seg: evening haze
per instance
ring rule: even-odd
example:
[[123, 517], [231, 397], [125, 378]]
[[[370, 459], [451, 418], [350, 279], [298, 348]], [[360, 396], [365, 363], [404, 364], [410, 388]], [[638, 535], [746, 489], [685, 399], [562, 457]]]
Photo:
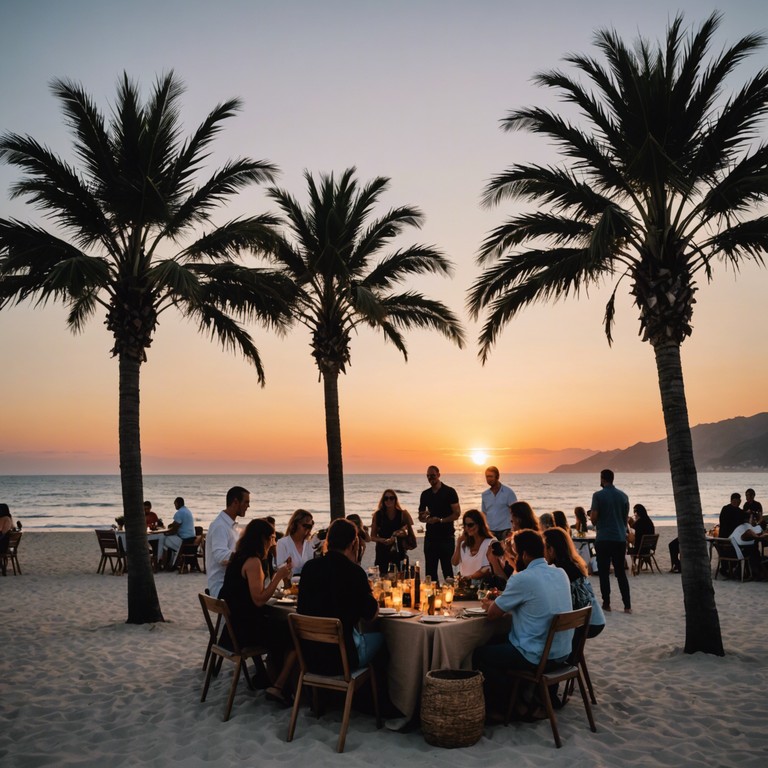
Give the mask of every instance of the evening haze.
[[[500, 131], [500, 121], [510, 110], [528, 105], [554, 106], [551, 94], [530, 82], [535, 73], [560, 66], [566, 52], [594, 54], [594, 30], [613, 26], [626, 40], [663, 38], [668, 22], [681, 10], [687, 26], [698, 26], [717, 6], [707, 2], [449, 2], [219, 2], [139, 0], [120, 6], [93, 0], [3, 0], [0, 15], [0, 132], [29, 134], [71, 162], [71, 141], [49, 84], [54, 77], [77, 80], [107, 113], [123, 70], [140, 83], [145, 97], [158, 75], [173, 69], [186, 85], [181, 114], [187, 136], [217, 103], [238, 96], [245, 106], [215, 140], [207, 172], [240, 155], [271, 161], [281, 169], [276, 183], [306, 203], [304, 169], [316, 175], [356, 166], [361, 183], [380, 175], [392, 178], [383, 206], [416, 205], [426, 217], [422, 230], [408, 230], [398, 244], [427, 243], [444, 251], [456, 266], [453, 278], [425, 277], [411, 284], [462, 315], [469, 344], [461, 351], [438, 334], [422, 331], [407, 334], [409, 361], [375, 332], [364, 329], [352, 340], [349, 372], [339, 378], [345, 472], [414, 472], [436, 462], [446, 474], [493, 462], [505, 473], [545, 471], [593, 452], [664, 437], [653, 350], [638, 337], [638, 314], [623, 283], [619, 293], [613, 347], [608, 346], [601, 321], [613, 283], [573, 300], [530, 308], [505, 328], [484, 367], [477, 359], [478, 324], [469, 321], [464, 308], [467, 289], [479, 273], [474, 257], [486, 233], [514, 212], [510, 202], [489, 210], [479, 205], [487, 179], [517, 161], [558, 162], [544, 138]], [[251, 329], [262, 357], [268, 383], [260, 389], [254, 370], [171, 311], [163, 313], [141, 375], [143, 468], [146, 473], [242, 473], [323, 472], [326, 465], [323, 396], [306, 329], [298, 325], [281, 338], [257, 326]], [[25, 304], [0, 311], [0, 356], [3, 366], [0, 423], [0, 473], [117, 473], [118, 366], [102, 316], [95, 316], [80, 336], [67, 330], [63, 306]], [[737, 275], [717, 264], [711, 285], [699, 280], [693, 337], [681, 347], [691, 425], [768, 410], [767, 314], [764, 309], [768, 274], [750, 263]], [[768, 7], [763, 0], [730, 0], [712, 47], [715, 52], [751, 32], [768, 30]], [[0, 216], [43, 222], [37, 210], [8, 194], [17, 169], [0, 165]], [[275, 211], [262, 188], [252, 186], [216, 219]], [[766, 62], [766, 48], [739, 67], [730, 82], [734, 90]]]

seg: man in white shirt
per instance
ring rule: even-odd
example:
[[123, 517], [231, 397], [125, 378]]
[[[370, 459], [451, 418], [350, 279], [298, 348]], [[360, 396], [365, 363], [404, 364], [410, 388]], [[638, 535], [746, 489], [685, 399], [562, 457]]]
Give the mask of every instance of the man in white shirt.
[[489, 529], [494, 536], [500, 541], [506, 539], [510, 532], [510, 505], [517, 501], [517, 496], [511, 488], [500, 483], [500, 474], [498, 468], [490, 465], [485, 472], [485, 479], [490, 487], [481, 494], [481, 508], [486, 517]]
[[752, 579], [756, 581], [763, 581], [767, 577], [762, 564], [762, 558], [761, 547], [762, 543], [768, 540], [768, 533], [765, 533], [759, 525], [753, 525], [748, 522], [744, 522], [735, 529], [729, 538], [739, 559], [747, 558], [750, 564]]
[[244, 517], [250, 503], [250, 492], [242, 487], [236, 486], [229, 489], [226, 496], [226, 506], [209, 526], [206, 538], [206, 563], [209, 594], [214, 597], [218, 596], [224, 581], [225, 572], [231, 556], [235, 549], [238, 538], [237, 517]]

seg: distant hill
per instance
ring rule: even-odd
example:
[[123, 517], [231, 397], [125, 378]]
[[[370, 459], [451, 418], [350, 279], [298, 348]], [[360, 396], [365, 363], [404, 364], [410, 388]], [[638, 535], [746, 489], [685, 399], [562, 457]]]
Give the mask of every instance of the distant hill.
[[[694, 453], [697, 469], [703, 471], [729, 471], [768, 470], [768, 413], [763, 412], [750, 417], [738, 417], [714, 423], [697, 425], [691, 429]], [[581, 461], [556, 467], [552, 472], [569, 473], [597, 472], [607, 467], [615, 471], [632, 472], [650, 472], [667, 471], [669, 467], [666, 439], [651, 443], [637, 443], [628, 448], [599, 452]]]

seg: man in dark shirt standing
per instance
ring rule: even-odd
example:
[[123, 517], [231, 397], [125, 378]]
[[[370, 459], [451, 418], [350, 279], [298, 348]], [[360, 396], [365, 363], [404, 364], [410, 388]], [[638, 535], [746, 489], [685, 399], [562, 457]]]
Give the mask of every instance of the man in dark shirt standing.
[[746, 515], [754, 518], [754, 524], [759, 524], [763, 516], [763, 511], [762, 504], [755, 499], [755, 493], [754, 489], [750, 488], [745, 491], [746, 500], [743, 506], [743, 510]]
[[[332, 521], [326, 537], [328, 551], [326, 555], [306, 562], [302, 570], [297, 607], [297, 613], [308, 615], [339, 618], [343, 626], [348, 659], [351, 669], [366, 666], [383, 646], [383, 636], [379, 632], [363, 634], [356, 628], [360, 620], [371, 620], [377, 615], [378, 607], [365, 572], [357, 563], [358, 535], [356, 525], [343, 518]], [[312, 670], [326, 674], [340, 674], [342, 670], [338, 652], [335, 648], [316, 645], [307, 651]]]
[[740, 507], [741, 497], [739, 493], [732, 493], [730, 500], [730, 504], [724, 506], [720, 512], [719, 521], [719, 530], [718, 534], [719, 538], [729, 538], [736, 528], [744, 522], [748, 517]]
[[611, 590], [609, 572], [612, 564], [626, 613], [632, 613], [629, 583], [625, 571], [625, 565], [627, 530], [627, 522], [629, 510], [629, 501], [627, 495], [613, 485], [614, 473], [609, 469], [603, 469], [600, 475], [601, 490], [593, 494], [590, 513], [591, 521], [596, 528], [595, 546], [601, 592], [603, 603], [602, 608], [606, 611], [611, 611], [610, 596]]
[[435, 466], [429, 466], [426, 474], [430, 487], [421, 493], [419, 507], [419, 520], [426, 524], [424, 547], [426, 575], [438, 582], [438, 561], [441, 566], [444, 579], [453, 577], [451, 561], [455, 546], [453, 522], [458, 519], [461, 513], [458, 496], [455, 489], [440, 482], [440, 470]]

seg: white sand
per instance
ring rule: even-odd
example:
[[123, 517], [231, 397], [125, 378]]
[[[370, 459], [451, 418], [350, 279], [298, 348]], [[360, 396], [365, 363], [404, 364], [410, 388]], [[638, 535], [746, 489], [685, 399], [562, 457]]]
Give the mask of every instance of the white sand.
[[[588, 644], [587, 659], [599, 704], [594, 709], [598, 732], [590, 733], [578, 698], [558, 713], [563, 747], [556, 751], [548, 722], [486, 727], [484, 738], [470, 749], [446, 750], [428, 746], [418, 729], [406, 734], [376, 729], [373, 717], [353, 713], [345, 754], [337, 758], [335, 749], [341, 713], [330, 710], [318, 721], [302, 710], [294, 742], [285, 743], [289, 712], [264, 700], [262, 691], [254, 694], [241, 682], [229, 723], [221, 721], [230, 679], [229, 669], [214, 681], [206, 703], [199, 702], [203, 679], [201, 664], [207, 636], [196, 595], [206, 586], [204, 575], [159, 574], [156, 578], [166, 624], [126, 626], [126, 577], [97, 576], [98, 548], [94, 533], [32, 533], [25, 533], [19, 555], [25, 575], [0, 578], [0, 764], [5, 768], [41, 766], [169, 766], [306, 764], [309, 759], [317, 766], [418, 764], [422, 766], [540, 766], [554, 759], [563, 766], [765, 766], [768, 762], [768, 721], [763, 717], [767, 692], [768, 584], [717, 581], [715, 587], [727, 656], [683, 655], [684, 626], [680, 577], [665, 573], [631, 578], [634, 614], [609, 613], [607, 630]], [[661, 569], [669, 567], [664, 541], [674, 532], [663, 529]]]

